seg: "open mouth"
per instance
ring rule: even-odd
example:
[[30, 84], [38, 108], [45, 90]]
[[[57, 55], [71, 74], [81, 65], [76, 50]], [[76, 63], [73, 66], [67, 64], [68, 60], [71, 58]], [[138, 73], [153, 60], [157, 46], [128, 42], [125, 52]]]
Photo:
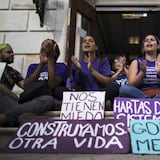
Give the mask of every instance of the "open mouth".
[[88, 45], [84, 47], [87, 49], [90, 49], [92, 47]]
[[152, 48], [152, 46], [154, 45], [150, 44], [145, 45], [148, 47], [146, 48]]

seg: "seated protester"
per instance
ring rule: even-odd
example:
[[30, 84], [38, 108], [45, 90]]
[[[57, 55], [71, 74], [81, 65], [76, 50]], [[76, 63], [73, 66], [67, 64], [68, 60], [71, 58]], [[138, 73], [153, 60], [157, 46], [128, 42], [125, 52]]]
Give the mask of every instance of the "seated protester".
[[16, 83], [20, 88], [24, 88], [24, 85], [25, 81], [22, 76], [17, 70], [10, 66], [8, 65], [12, 63], [13, 63], [14, 58], [14, 54], [12, 48], [9, 44], [0, 44], [0, 62], [4, 62], [6, 63], [6, 67], [0, 81], [0, 125], [9, 126], [15, 126], [19, 125], [20, 120], [23, 120], [24, 117], [26, 120], [28, 115], [28, 118], [39, 118], [35, 115], [39, 115], [49, 110], [50, 110], [53, 104], [53, 97], [48, 95], [41, 96], [22, 104], [19, 104], [19, 99], [16, 94], [15, 94], [11, 91]]
[[126, 57], [123, 55], [119, 55], [121, 56], [117, 56], [114, 60], [112, 65], [113, 71], [112, 69], [113, 74], [111, 78], [113, 82], [115, 82], [121, 86], [122, 85], [124, 85], [128, 83], [128, 66], [126, 64]]
[[[114, 97], [118, 96], [119, 87], [115, 83], [111, 83], [111, 75], [112, 75], [109, 61], [107, 57], [98, 57], [97, 54], [97, 48], [96, 43], [93, 37], [91, 36], [87, 36], [83, 38], [82, 44], [83, 58], [79, 60], [74, 56], [71, 57], [72, 64], [71, 71], [71, 75], [70, 80], [72, 84], [72, 88], [73, 88], [77, 91], [106, 91], [106, 100], [110, 100], [112, 104], [114, 100]], [[111, 110], [107, 108], [106, 108], [106, 110]]]
[[137, 98], [160, 98], [160, 76], [155, 67], [156, 65], [157, 55], [157, 51], [159, 47], [159, 39], [154, 35], [146, 35], [143, 41], [143, 47], [144, 55], [143, 57], [139, 57], [132, 61], [129, 68], [128, 79], [128, 85], [124, 85], [120, 87], [119, 94], [120, 97]]
[[60, 110], [61, 102], [63, 95], [63, 91], [67, 91], [68, 89], [64, 86], [66, 86], [66, 80], [67, 66], [63, 63], [58, 63], [57, 60], [60, 54], [60, 50], [57, 43], [53, 40], [51, 39], [47, 39], [42, 42], [40, 52], [40, 63], [36, 64], [30, 64], [29, 68], [28, 69], [26, 77], [25, 86], [28, 86], [32, 82], [37, 80], [42, 81], [46, 80], [48, 83], [49, 88], [52, 90], [52, 94], [54, 98], [54, 102], [58, 102], [59, 104], [54, 103], [53, 108], [50, 110]]

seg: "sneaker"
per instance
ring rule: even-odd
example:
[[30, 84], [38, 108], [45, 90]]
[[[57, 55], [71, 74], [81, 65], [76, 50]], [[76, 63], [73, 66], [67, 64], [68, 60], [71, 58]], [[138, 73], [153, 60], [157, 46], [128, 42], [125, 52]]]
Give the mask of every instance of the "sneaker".
[[6, 121], [6, 119], [4, 114], [0, 114], [0, 125], [4, 124]]
[[18, 119], [19, 123], [20, 123], [27, 120], [32, 120], [43, 119], [47, 119], [50, 117], [44, 116], [38, 116], [32, 113], [24, 113], [20, 115]]

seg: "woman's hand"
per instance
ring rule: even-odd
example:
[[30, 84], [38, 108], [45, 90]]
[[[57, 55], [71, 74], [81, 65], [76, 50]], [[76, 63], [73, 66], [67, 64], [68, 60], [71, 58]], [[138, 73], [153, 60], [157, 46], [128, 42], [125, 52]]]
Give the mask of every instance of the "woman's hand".
[[155, 70], [156, 70], [159, 75], [160, 73], [160, 62], [158, 61], [156, 61], [155, 64]]
[[141, 70], [144, 74], [146, 71], [146, 62], [147, 64], [146, 60], [144, 60], [140, 61], [140, 63]]
[[47, 64], [48, 60], [54, 60], [55, 58], [56, 51], [55, 50], [57, 44], [55, 42], [54, 46], [52, 41], [46, 41], [45, 45], [42, 47], [40, 53], [41, 51], [40, 56], [40, 62], [43, 64]]
[[53, 59], [55, 58], [56, 51], [55, 50], [57, 44], [55, 42], [54, 46], [53, 44], [48, 44], [46, 52], [47, 57]]
[[91, 73], [93, 69], [92, 64], [92, 59], [90, 51], [88, 54], [88, 69]]
[[120, 61], [119, 66], [118, 72], [122, 73], [124, 70], [125, 64], [121, 62]]
[[40, 60], [40, 64], [44, 65], [47, 64], [48, 59], [49, 58], [44, 55], [46, 54], [40, 54], [39, 56]]
[[76, 68], [77, 66], [77, 69], [81, 70], [81, 64], [79, 62], [78, 58], [77, 58], [74, 56], [72, 56], [71, 59], [72, 63], [75, 64]]

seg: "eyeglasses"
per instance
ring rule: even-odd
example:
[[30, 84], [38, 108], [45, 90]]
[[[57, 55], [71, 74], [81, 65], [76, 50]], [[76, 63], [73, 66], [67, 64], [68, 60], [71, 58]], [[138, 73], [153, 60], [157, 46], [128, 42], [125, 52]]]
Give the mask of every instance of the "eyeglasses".
[[115, 59], [114, 61], [115, 63], [119, 63], [121, 62], [117, 59]]

